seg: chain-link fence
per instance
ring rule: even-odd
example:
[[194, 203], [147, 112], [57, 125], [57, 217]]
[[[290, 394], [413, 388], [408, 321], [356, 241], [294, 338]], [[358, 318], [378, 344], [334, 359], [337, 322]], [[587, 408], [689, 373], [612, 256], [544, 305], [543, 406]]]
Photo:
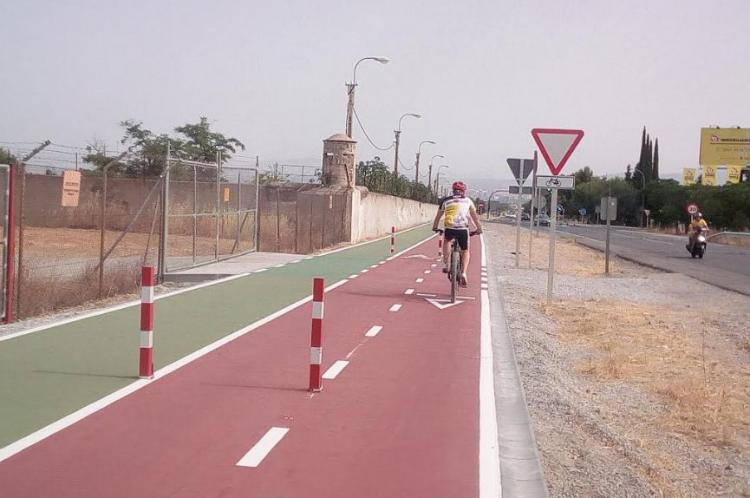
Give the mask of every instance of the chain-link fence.
[[217, 261], [256, 250], [257, 246], [257, 207], [258, 171], [253, 168], [222, 167], [215, 164], [197, 162], [169, 157], [165, 180], [166, 212], [166, 235], [163, 247], [164, 260], [161, 266], [163, 274]]
[[142, 264], [154, 264], [157, 260], [160, 224], [159, 199], [159, 177], [132, 178], [115, 176], [99, 171], [86, 170], [78, 172], [76, 194], [71, 197], [67, 189], [66, 168], [35, 165], [33, 161], [20, 168], [18, 200], [18, 275], [16, 284], [17, 314], [21, 318], [78, 305], [88, 301], [136, 291]]

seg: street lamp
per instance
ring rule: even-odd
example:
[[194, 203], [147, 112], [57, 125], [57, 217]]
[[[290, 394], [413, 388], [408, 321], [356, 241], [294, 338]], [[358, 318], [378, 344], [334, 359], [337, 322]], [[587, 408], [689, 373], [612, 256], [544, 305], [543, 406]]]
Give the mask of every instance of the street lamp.
[[436, 175], [435, 184], [435, 193], [438, 194], [438, 192], [439, 180], [442, 167], [443, 168], [449, 168], [449, 166], [447, 165], [442, 165], [440, 166], [439, 167]]
[[346, 83], [347, 88], [348, 98], [346, 121], [346, 135], [352, 138], [352, 120], [354, 109], [354, 101], [355, 87], [357, 86], [356, 75], [357, 66], [362, 62], [366, 60], [373, 60], [382, 64], [386, 64], [391, 60], [385, 57], [366, 57], [359, 60], [354, 66], [352, 83]]
[[395, 147], [394, 170], [394, 175], [398, 178], [398, 166], [399, 146], [400, 142], [401, 126], [402, 120], [406, 117], [413, 117], [420, 120], [422, 116], [420, 114], [412, 113], [404, 113], [400, 118], [398, 122], [398, 127], [395, 131]]
[[642, 216], [642, 220], [645, 221], [645, 185], [646, 181], [645, 180], [645, 176], [641, 170], [636, 169], [633, 173], [633, 177], [635, 177], [635, 173], [637, 173], [641, 175], [642, 183]]
[[415, 176], [415, 183], [419, 183], [419, 168], [421, 149], [422, 145], [426, 143], [435, 145], [436, 143], [435, 141], [429, 140], [425, 140], [419, 143], [417, 154], [416, 152], [415, 171], [416, 169]]
[[445, 156], [441, 155], [434, 155], [430, 160], [429, 169], [428, 182], [428, 186], [430, 189], [430, 191], [433, 191], [432, 182], [432, 172], [433, 162], [434, 158], [445, 158]]

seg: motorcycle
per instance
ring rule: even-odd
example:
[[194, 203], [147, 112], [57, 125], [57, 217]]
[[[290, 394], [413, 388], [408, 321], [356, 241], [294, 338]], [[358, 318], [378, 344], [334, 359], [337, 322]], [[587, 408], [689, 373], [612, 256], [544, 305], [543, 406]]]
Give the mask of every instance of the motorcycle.
[[687, 248], [690, 253], [692, 258], [697, 258], [702, 259], [706, 251], [707, 245], [707, 235], [708, 229], [704, 228], [700, 228], [697, 234], [693, 243], [692, 248], [689, 245]]

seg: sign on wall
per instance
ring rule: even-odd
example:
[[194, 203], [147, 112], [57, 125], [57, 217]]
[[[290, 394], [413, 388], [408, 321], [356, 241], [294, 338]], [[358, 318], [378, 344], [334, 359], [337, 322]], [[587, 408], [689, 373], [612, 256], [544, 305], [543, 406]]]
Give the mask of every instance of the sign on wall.
[[79, 203], [79, 198], [81, 182], [81, 174], [79, 171], [71, 170], [66, 170], [63, 174], [63, 186], [62, 191], [61, 206], [66, 207], [77, 207]]

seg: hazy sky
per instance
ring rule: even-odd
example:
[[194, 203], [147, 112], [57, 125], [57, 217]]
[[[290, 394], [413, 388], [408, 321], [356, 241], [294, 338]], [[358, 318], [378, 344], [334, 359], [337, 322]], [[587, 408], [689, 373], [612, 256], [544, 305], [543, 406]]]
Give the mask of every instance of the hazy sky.
[[[662, 173], [697, 164], [701, 126], [750, 126], [749, 0], [690, 0], [356, 1], [68, 1], [0, 0], [0, 21], [3, 31], [0, 53], [0, 142], [20, 142], [50, 139], [57, 143], [82, 146], [96, 135], [115, 148], [121, 132], [116, 123], [132, 117], [158, 133], [207, 115], [217, 130], [244, 141], [248, 155], [259, 154], [262, 162], [320, 164], [323, 138], [344, 129], [347, 82], [354, 63], [363, 56], [382, 55], [393, 60], [388, 66], [366, 61], [358, 69], [357, 109], [369, 134], [380, 145], [390, 146], [399, 115], [409, 111], [423, 114], [423, 120], [404, 119], [401, 160], [410, 168], [419, 140], [434, 139], [439, 145], [423, 147], [423, 165], [433, 154], [444, 154], [454, 177], [508, 177], [505, 157], [530, 157], [534, 146], [529, 130], [534, 127], [584, 128], [586, 135], [565, 171], [588, 165], [598, 174], [623, 172], [626, 164], [637, 161], [642, 126], [659, 138]], [[377, 152], [354, 124], [360, 160], [379, 154], [392, 166], [393, 151]]]

